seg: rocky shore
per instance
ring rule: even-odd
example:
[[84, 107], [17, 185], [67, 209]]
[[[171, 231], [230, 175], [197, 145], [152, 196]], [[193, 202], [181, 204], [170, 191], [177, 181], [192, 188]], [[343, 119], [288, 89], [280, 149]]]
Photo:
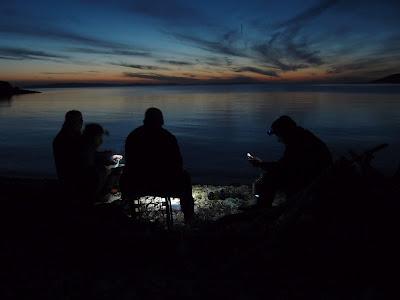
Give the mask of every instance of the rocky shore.
[[136, 223], [111, 205], [88, 211], [77, 211], [62, 203], [56, 180], [43, 180], [4, 178], [0, 180], [0, 212], [2, 275], [0, 293], [15, 298], [34, 297], [44, 299], [127, 299], [140, 298], [163, 299], [171, 297], [175, 299], [306, 299], [382, 299], [391, 293], [385, 288], [390, 284], [389, 267], [397, 251], [388, 244], [392, 219], [388, 213], [382, 217], [381, 207], [388, 208], [382, 198], [372, 211], [364, 209], [369, 205], [369, 197], [376, 198], [371, 192], [342, 194], [349, 186], [340, 187], [351, 181], [347, 178], [324, 192], [324, 203], [332, 202], [315, 216], [315, 209], [306, 208], [290, 229], [282, 232], [276, 230], [278, 222], [273, 221], [273, 212], [241, 212], [241, 207], [253, 203], [250, 186], [194, 186], [197, 220], [189, 227], [179, 222], [181, 216], [176, 208], [174, 216], [175, 225], [170, 231], [153, 220], [145, 223]]

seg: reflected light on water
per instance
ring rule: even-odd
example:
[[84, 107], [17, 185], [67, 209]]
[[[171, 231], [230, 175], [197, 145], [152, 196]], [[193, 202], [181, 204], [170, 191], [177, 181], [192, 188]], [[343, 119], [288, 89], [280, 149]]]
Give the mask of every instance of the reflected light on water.
[[163, 111], [165, 118], [165, 127], [177, 136], [186, 168], [192, 175], [194, 183], [249, 183], [259, 172], [250, 166], [246, 158], [247, 151], [266, 160], [278, 159], [284, 149], [274, 137], [268, 137], [266, 131], [278, 116], [284, 114], [290, 115], [302, 126], [311, 130], [325, 141], [331, 149], [335, 157], [346, 154], [349, 149], [360, 151], [385, 142], [391, 144], [376, 160], [377, 165], [392, 171], [400, 160], [400, 114], [400, 88], [364, 85], [360, 86], [263, 86], [244, 85], [238, 86], [137, 87], [48, 89], [39, 94], [20, 95], [12, 98], [6, 105], [0, 105], [0, 175], [54, 176], [55, 172], [52, 159], [52, 140], [62, 125], [66, 110], [77, 109], [83, 112], [85, 122], [99, 122], [111, 133], [105, 139], [103, 148], [123, 154], [125, 137], [136, 127], [142, 124], [144, 112], [148, 107], [155, 106]]

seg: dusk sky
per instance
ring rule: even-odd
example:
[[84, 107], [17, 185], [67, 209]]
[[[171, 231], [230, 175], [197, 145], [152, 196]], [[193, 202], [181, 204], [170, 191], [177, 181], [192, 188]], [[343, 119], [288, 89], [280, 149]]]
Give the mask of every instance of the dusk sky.
[[245, 82], [363, 82], [400, 72], [400, 1], [358, 1], [354, 0], [302, 1], [266, 1], [256, 0], [234, 1], [124, 0], [106, 0], [32, 1], [2, 1], [0, 11], [0, 79], [21, 85], [44, 83], [82, 82], [117, 83], [184, 83]]

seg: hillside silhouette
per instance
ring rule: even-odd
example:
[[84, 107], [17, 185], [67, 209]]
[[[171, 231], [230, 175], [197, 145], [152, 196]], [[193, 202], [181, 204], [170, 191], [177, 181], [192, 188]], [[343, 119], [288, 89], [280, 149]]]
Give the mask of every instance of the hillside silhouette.
[[4, 97], [16, 95], [20, 94], [39, 93], [41, 93], [37, 91], [34, 91], [21, 89], [18, 87], [14, 87], [8, 82], [4, 81], [0, 81], [0, 97]]
[[394, 74], [378, 79], [371, 82], [372, 83], [387, 83], [396, 84], [400, 84], [400, 73], [396, 74]]

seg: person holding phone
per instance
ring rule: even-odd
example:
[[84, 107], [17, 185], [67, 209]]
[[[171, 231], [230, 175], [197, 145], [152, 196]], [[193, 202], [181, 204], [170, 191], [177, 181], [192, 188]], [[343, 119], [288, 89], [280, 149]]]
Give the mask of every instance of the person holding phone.
[[96, 202], [101, 202], [111, 191], [112, 186], [117, 182], [121, 173], [121, 168], [115, 168], [116, 165], [122, 157], [121, 155], [116, 155], [111, 151], [98, 151], [103, 142], [103, 136], [109, 133], [100, 125], [96, 123], [92, 123], [86, 125], [83, 131], [80, 145], [79, 168], [78, 176], [80, 180], [80, 191], [85, 202], [90, 205], [94, 204]]
[[289, 197], [303, 189], [332, 164], [332, 159], [331, 154], [325, 143], [309, 131], [297, 125], [295, 121], [288, 116], [281, 116], [274, 122], [268, 131], [268, 135], [276, 135], [279, 142], [284, 143], [285, 149], [282, 158], [277, 161], [267, 162], [249, 153], [247, 155], [248, 161], [255, 167], [259, 168], [265, 172], [254, 184], [255, 193], [258, 197], [258, 201], [257, 205], [261, 207], [269, 207], [271, 206], [277, 191], [282, 191]]

